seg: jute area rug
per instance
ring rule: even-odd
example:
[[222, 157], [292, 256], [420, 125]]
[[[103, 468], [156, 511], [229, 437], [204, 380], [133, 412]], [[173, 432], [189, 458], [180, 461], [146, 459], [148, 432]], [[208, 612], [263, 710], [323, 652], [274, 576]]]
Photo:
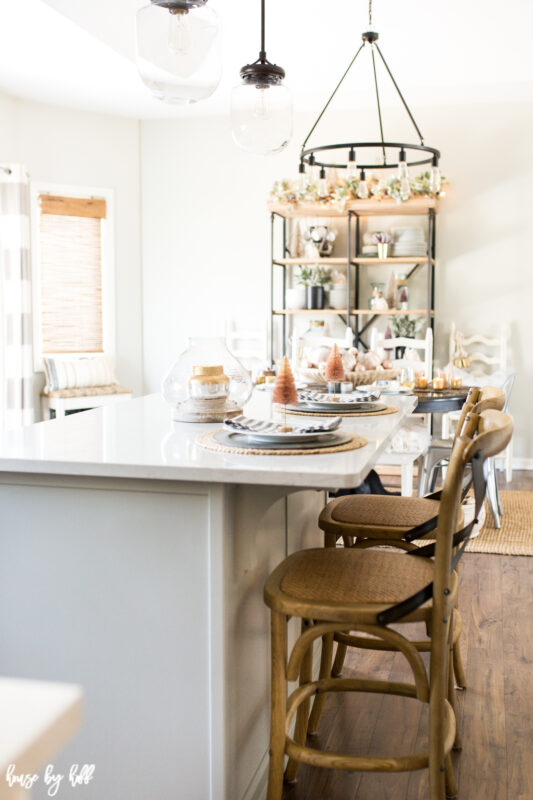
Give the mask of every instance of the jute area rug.
[[[519, 491], [501, 491], [501, 499], [504, 514], [501, 518], [501, 529], [497, 530], [494, 525], [490, 508], [485, 501], [485, 520], [478, 535], [470, 541], [467, 547], [467, 552], [510, 555], [533, 556], [533, 492]], [[468, 517], [465, 508], [465, 519]]]

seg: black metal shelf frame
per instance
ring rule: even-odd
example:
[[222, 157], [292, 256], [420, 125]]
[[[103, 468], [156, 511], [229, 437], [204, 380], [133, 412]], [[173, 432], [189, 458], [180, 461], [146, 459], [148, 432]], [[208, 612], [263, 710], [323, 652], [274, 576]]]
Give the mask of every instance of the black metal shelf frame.
[[[354, 331], [355, 346], [363, 346], [368, 349], [368, 343], [364, 336], [371, 326], [381, 315], [372, 315], [364, 322], [353, 311], [360, 308], [360, 285], [361, 267], [373, 265], [353, 263], [353, 259], [357, 258], [361, 251], [361, 215], [350, 209], [347, 214], [347, 244], [346, 265], [347, 275], [346, 288], [347, 292], [346, 315], [338, 313], [339, 318]], [[276, 282], [275, 267], [282, 269], [282, 309], [286, 310], [287, 274], [288, 265], [279, 263], [280, 256], [276, 256], [276, 219], [281, 220], [281, 242], [282, 260], [290, 255], [287, 240], [287, 217], [275, 212], [271, 212], [271, 260], [270, 283], [270, 341], [269, 358], [272, 365], [275, 359], [275, 319], [281, 317], [282, 321], [281, 355], [285, 355], [288, 349], [287, 314], [276, 315], [274, 306]], [[435, 294], [436, 223], [435, 209], [427, 209], [427, 261], [423, 264], [415, 264], [406, 276], [407, 281], [424, 265], [427, 269], [426, 320], [429, 327], [434, 328]], [[351, 305], [352, 285], [352, 275], [351, 266], [354, 266], [354, 306]]]

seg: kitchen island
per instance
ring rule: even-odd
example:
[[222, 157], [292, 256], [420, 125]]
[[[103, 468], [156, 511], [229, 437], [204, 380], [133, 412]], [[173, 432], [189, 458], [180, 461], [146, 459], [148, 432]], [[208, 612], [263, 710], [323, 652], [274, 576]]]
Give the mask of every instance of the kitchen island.
[[[83, 685], [86, 710], [81, 732], [54, 767], [66, 773], [72, 763], [96, 765], [90, 796], [103, 800], [258, 800], [264, 796], [267, 761], [269, 713], [269, 618], [261, 591], [267, 575], [286, 555], [298, 549], [322, 545], [317, 520], [327, 490], [359, 486], [417, 401], [411, 396], [389, 398], [399, 413], [345, 420], [343, 427], [369, 440], [362, 449], [333, 454], [296, 456], [259, 456], [209, 452], [198, 447], [196, 437], [210, 426], [170, 422], [170, 410], [157, 394], [136, 400], [28, 427], [3, 436], [0, 442], [1, 573], [0, 578], [0, 674]], [[245, 410], [247, 416], [269, 417], [270, 393], [257, 391]]]

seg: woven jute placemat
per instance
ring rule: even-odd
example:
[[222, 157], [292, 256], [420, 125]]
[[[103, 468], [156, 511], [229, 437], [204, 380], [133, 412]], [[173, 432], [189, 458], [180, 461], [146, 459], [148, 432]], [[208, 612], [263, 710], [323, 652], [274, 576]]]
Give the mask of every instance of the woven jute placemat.
[[223, 445], [216, 441], [215, 436], [220, 433], [221, 429], [200, 434], [196, 439], [196, 444], [205, 449], [216, 452], [227, 453], [253, 455], [309, 455], [335, 453], [359, 449], [369, 444], [364, 437], [352, 434], [349, 441], [343, 444], [313, 449], [284, 449], [280, 450], [268, 449], [259, 449], [245, 448], [237, 446]]
[[[372, 412], [343, 412], [340, 407], [337, 413], [330, 412], [318, 411], [312, 411], [308, 409], [300, 411], [286, 409], [287, 414], [294, 414], [302, 416], [308, 416], [335, 417], [339, 416], [344, 417], [374, 417], [391, 414], [398, 413], [398, 408], [393, 406], [387, 406], [387, 408], [380, 411]], [[274, 406], [275, 410], [281, 413], [285, 413], [283, 406]]]

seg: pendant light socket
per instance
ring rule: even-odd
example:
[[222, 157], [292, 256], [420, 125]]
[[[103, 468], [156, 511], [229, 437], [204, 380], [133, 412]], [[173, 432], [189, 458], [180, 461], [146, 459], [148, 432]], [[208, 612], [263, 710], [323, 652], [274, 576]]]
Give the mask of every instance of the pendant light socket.
[[254, 84], [257, 86], [264, 86], [275, 85], [281, 83], [285, 76], [285, 71], [280, 67], [271, 63], [266, 59], [262, 60], [261, 59], [256, 62], [243, 66], [240, 71], [240, 76], [243, 82]]
[[162, 8], [166, 8], [170, 11], [179, 12], [179, 10], [187, 12], [192, 9], [204, 6], [209, 0], [151, 0], [151, 3]]

